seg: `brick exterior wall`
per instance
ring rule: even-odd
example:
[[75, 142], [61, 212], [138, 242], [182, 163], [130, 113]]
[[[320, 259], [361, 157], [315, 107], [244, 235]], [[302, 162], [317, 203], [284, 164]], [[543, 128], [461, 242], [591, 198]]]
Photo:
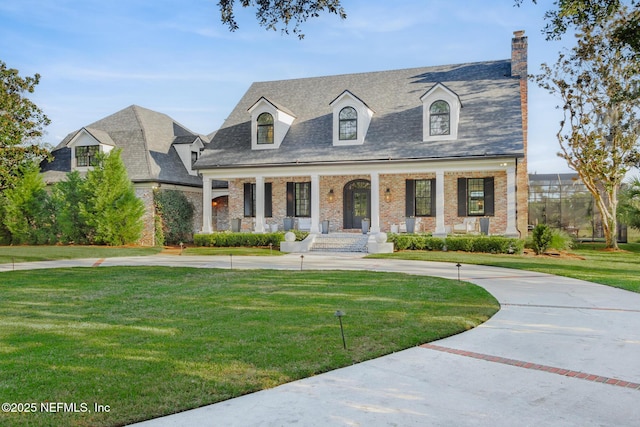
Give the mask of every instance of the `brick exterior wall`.
[[[452, 229], [454, 224], [462, 223], [463, 217], [458, 217], [457, 186], [457, 178], [475, 178], [494, 177], [495, 216], [490, 217], [490, 234], [505, 234], [507, 225], [507, 175], [505, 171], [488, 171], [477, 172], [453, 172], [445, 173], [445, 226]], [[398, 225], [405, 222], [406, 198], [406, 179], [435, 179], [435, 173], [407, 174], [380, 174], [380, 225], [381, 231], [389, 232], [392, 225]], [[330, 220], [330, 232], [343, 231], [344, 211], [344, 188], [350, 182], [357, 179], [370, 180], [370, 175], [347, 175], [343, 176], [320, 176], [320, 221]], [[264, 219], [268, 225], [276, 224], [281, 231], [283, 227], [283, 220], [286, 216], [286, 182], [309, 182], [311, 177], [306, 176], [292, 177], [268, 178], [264, 181], [272, 183], [272, 217]], [[229, 181], [228, 218], [242, 218], [242, 230], [249, 232], [254, 230], [254, 218], [244, 218], [244, 183], [253, 183], [254, 179], [234, 179]], [[416, 232], [435, 232], [436, 218], [432, 217], [420, 217], [416, 223]], [[390, 191], [389, 201], [384, 199], [387, 187]], [[329, 191], [333, 189], [333, 201], [329, 200]]]

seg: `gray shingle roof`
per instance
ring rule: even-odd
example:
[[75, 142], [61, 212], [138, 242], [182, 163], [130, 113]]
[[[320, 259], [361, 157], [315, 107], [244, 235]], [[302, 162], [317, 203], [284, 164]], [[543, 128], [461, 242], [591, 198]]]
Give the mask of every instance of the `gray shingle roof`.
[[[486, 156], [524, 156], [519, 78], [511, 77], [511, 60], [495, 61], [299, 79], [253, 83], [215, 135], [195, 167], [202, 169], [247, 165], [254, 166], [277, 164], [334, 162], [398, 159], [421, 159], [464, 158]], [[437, 83], [441, 83], [458, 95], [462, 103], [457, 140], [426, 142], [422, 141], [422, 104], [420, 97]], [[363, 145], [332, 147], [332, 109], [329, 103], [346, 90], [354, 93], [375, 112]], [[262, 97], [293, 112], [296, 117], [279, 149], [251, 151], [251, 127], [248, 109]]]
[[[199, 135], [195, 134], [166, 115], [134, 105], [132, 105], [83, 128], [103, 144], [113, 145], [122, 149], [122, 158], [132, 182], [163, 182], [195, 186], [202, 186], [202, 179], [198, 176], [193, 176], [189, 174], [172, 144], [179, 143], [193, 142]], [[82, 130], [78, 130], [67, 135], [53, 151], [55, 159], [52, 163], [43, 166], [45, 177], [49, 171], [71, 170], [70, 155], [63, 154], [67, 144]]]

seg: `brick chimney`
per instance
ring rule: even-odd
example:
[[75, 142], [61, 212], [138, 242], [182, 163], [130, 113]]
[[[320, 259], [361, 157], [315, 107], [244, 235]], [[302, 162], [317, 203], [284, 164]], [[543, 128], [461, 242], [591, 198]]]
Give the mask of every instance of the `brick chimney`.
[[527, 159], [528, 137], [528, 73], [527, 68], [528, 44], [526, 35], [524, 30], [518, 31], [514, 31], [512, 40], [511, 73], [512, 77], [519, 78], [520, 82], [521, 109], [522, 119], [524, 158], [518, 160], [517, 165], [517, 200], [518, 222], [517, 226], [523, 238], [527, 235], [528, 192], [528, 180]]
[[524, 34], [525, 30], [521, 30], [517, 31], [514, 31], [512, 42], [511, 74], [515, 77], [527, 77], [527, 53], [528, 47], [527, 38]]

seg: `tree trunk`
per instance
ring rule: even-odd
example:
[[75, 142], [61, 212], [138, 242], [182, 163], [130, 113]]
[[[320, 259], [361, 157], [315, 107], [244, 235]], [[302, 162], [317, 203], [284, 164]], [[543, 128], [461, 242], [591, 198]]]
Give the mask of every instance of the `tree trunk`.
[[603, 188], [593, 194], [596, 196], [596, 204], [601, 214], [606, 247], [608, 249], [618, 250], [619, 249], [617, 241], [617, 220], [616, 216], [617, 210], [617, 187], [614, 186], [610, 189]]

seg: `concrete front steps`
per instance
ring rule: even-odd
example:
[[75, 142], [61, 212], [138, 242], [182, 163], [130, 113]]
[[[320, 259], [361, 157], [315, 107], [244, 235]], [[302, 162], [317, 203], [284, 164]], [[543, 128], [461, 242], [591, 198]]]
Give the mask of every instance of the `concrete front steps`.
[[319, 253], [323, 252], [360, 253], [393, 253], [393, 243], [386, 242], [386, 233], [371, 234], [347, 233], [341, 233], [333, 233], [327, 234], [311, 233], [302, 241], [295, 241], [295, 237], [294, 233], [285, 233], [285, 240], [280, 245], [280, 251], [288, 253], [303, 253], [312, 252]]
[[315, 239], [310, 249], [311, 252], [359, 252], [366, 253], [368, 252], [367, 247], [369, 236], [364, 234], [350, 233], [331, 233], [329, 234], [320, 234], [315, 236]]

